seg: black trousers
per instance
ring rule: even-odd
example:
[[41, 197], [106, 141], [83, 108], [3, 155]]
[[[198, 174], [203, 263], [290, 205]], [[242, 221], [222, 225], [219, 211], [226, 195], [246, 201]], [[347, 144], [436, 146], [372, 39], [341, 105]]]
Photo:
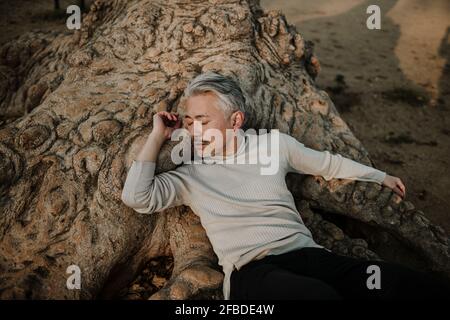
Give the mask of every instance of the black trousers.
[[417, 271], [398, 264], [376, 261], [370, 261], [339, 255], [320, 248], [312, 248], [308, 247], [278, 255], [269, 255], [259, 260], [254, 260], [245, 265], [239, 270], [234, 270], [231, 275], [230, 282], [230, 300], [262, 299], [289, 300], [293, 299], [298, 300], [308, 299], [317, 300], [358, 299], [450, 299], [450, 287], [448, 283], [429, 274]]

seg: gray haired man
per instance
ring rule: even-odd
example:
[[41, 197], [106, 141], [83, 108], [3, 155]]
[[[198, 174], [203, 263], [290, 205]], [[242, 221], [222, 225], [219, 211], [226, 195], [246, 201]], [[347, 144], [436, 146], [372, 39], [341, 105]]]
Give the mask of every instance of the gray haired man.
[[[303, 174], [319, 175], [328, 180], [335, 178], [368, 181], [389, 187], [401, 197], [405, 197], [405, 187], [401, 180], [382, 171], [330, 152], [311, 149], [287, 134], [279, 133], [277, 149], [279, 162], [278, 170], [274, 174], [266, 175], [261, 174], [262, 162], [250, 163], [238, 160], [256, 158], [261, 149], [269, 149], [274, 146], [260, 143], [259, 135], [244, 135], [242, 128], [246, 122], [245, 98], [239, 86], [233, 79], [214, 72], [206, 72], [193, 79], [186, 88], [184, 96], [185, 102], [182, 116], [164, 111], [156, 113], [153, 118], [153, 129], [129, 170], [122, 194], [122, 201], [139, 213], [150, 214], [183, 204], [188, 206], [199, 216], [224, 272], [223, 293], [225, 299], [295, 299], [392, 298], [441, 297], [448, 293], [441, 284], [429, 275], [398, 265], [385, 262], [360, 260], [335, 254], [315, 242], [311, 233], [304, 224], [285, 182], [286, 173], [293, 172]], [[174, 131], [182, 126], [195, 138], [200, 141], [194, 151], [206, 160], [237, 160], [183, 164], [174, 170], [155, 175], [155, 163], [161, 147]], [[380, 284], [368, 285], [368, 269], [375, 265], [381, 274]], [[209, 139], [208, 129], [222, 132], [221, 138]]]

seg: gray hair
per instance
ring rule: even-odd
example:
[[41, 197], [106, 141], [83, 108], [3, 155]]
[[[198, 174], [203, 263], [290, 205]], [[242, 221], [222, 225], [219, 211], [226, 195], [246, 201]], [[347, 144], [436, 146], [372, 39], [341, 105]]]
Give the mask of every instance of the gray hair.
[[223, 110], [226, 116], [230, 116], [234, 112], [239, 111], [246, 112], [246, 103], [244, 95], [239, 85], [231, 78], [212, 71], [208, 71], [200, 74], [190, 81], [185, 90], [184, 95], [186, 99], [192, 96], [208, 92], [212, 92], [216, 94], [220, 102], [219, 105]]

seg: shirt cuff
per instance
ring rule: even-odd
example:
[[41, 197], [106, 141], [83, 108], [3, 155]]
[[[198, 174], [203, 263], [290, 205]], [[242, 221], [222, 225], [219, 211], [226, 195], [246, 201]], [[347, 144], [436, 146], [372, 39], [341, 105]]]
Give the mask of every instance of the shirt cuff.
[[377, 169], [375, 169], [375, 178], [377, 182], [381, 185], [382, 185], [384, 181], [387, 174], [387, 173]]

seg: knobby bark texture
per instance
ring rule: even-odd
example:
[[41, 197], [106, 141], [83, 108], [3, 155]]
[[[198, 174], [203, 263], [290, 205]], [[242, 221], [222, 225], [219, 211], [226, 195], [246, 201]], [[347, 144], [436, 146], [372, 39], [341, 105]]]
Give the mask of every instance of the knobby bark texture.
[[[0, 298], [35, 298], [84, 299], [114, 296], [132, 280], [146, 262], [155, 257], [173, 256], [174, 264], [170, 279], [149, 299], [172, 299], [221, 298], [222, 273], [216, 257], [199, 219], [188, 207], [179, 207], [150, 215], [138, 214], [121, 202], [120, 195], [129, 166], [151, 129], [152, 113], [163, 110], [175, 111], [179, 108], [183, 90], [190, 79], [203, 71], [214, 70], [233, 77], [239, 82], [247, 98], [249, 123], [252, 128], [276, 128], [295, 137], [307, 146], [320, 150], [328, 150], [373, 166], [367, 151], [342, 119], [326, 93], [316, 86], [314, 80], [320, 68], [311, 42], [305, 40], [279, 11], [263, 11], [257, 1], [236, 1], [116, 0], [95, 2], [83, 20], [81, 31], [62, 34], [31, 32], [3, 46], [1, 50], [0, 83]], [[322, 177], [290, 175], [287, 182], [304, 220], [318, 242], [338, 253], [364, 258], [379, 259], [383, 257], [369, 249], [372, 242], [381, 252], [393, 250], [394, 245], [407, 249], [402, 262], [419, 261], [424, 269], [450, 277], [450, 264], [448, 238], [442, 228], [432, 224], [410, 202], [401, 200], [389, 189], [373, 183], [342, 180], [325, 181]], [[81, 268], [81, 290], [68, 290], [66, 268], [74, 264]], [[163, 149], [158, 160], [158, 172], [175, 169], [168, 156], [173, 145], [169, 143]], [[360, 230], [354, 239], [351, 231]]]

